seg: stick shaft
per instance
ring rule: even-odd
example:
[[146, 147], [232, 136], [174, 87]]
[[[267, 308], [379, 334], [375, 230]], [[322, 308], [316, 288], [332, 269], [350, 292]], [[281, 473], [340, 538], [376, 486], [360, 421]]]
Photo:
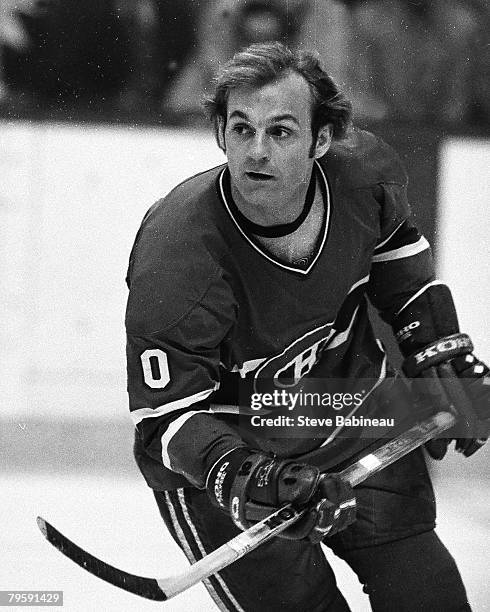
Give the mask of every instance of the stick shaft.
[[453, 426], [456, 422], [456, 418], [449, 412], [440, 412], [432, 417], [415, 425], [411, 428], [388, 442], [376, 450], [357, 461], [352, 465], [344, 469], [340, 474], [351, 486], [355, 486], [367, 478], [388, 466]]
[[[305, 511], [298, 511], [291, 505], [287, 505], [245, 531], [192, 565], [187, 574], [156, 581], [169, 598], [183, 591], [227, 566], [288, 528], [302, 516]], [[339, 473], [352, 486], [356, 486], [370, 476], [381, 470], [454, 425], [455, 419], [453, 415], [447, 412], [441, 412], [416, 425], [345, 469]]]

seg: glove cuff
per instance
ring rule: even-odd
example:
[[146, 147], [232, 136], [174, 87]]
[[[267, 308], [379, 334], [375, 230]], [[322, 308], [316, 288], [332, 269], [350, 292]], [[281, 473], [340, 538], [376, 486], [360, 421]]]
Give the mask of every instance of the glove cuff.
[[244, 462], [251, 454], [251, 449], [247, 447], [239, 447], [230, 451], [217, 460], [209, 471], [206, 482], [206, 489], [209, 497], [213, 505], [229, 513], [230, 490], [236, 475], [241, 466]]
[[473, 345], [468, 335], [461, 333], [457, 333], [437, 340], [427, 345], [422, 349], [414, 353], [405, 359], [402, 365], [403, 371], [409, 378], [419, 376], [421, 372], [429, 368], [440, 364], [456, 357], [473, 352]]

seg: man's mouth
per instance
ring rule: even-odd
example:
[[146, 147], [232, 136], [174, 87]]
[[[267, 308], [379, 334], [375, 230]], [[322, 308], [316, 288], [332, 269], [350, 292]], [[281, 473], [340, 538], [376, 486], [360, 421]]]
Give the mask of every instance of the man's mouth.
[[273, 175], [265, 173], [251, 171], [245, 173], [247, 177], [248, 178], [254, 181], [264, 181], [273, 180]]

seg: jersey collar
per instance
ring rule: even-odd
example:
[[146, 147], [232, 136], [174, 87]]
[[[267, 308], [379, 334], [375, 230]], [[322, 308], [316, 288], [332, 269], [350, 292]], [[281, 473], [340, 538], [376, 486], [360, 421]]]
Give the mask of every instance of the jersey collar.
[[227, 165], [221, 172], [218, 179], [219, 192], [223, 203], [229, 216], [240, 233], [247, 242], [263, 257], [275, 265], [285, 270], [305, 276], [312, 270], [323, 250], [328, 234], [330, 223], [331, 203], [330, 190], [327, 177], [320, 164], [315, 160], [317, 169], [317, 173], [320, 178], [320, 185], [325, 207], [324, 223], [320, 240], [316, 247], [316, 252], [306, 268], [290, 263], [286, 263], [276, 257], [263, 248], [261, 244], [251, 235], [245, 229], [233, 211], [236, 206], [233, 201], [229, 179], [229, 171]]

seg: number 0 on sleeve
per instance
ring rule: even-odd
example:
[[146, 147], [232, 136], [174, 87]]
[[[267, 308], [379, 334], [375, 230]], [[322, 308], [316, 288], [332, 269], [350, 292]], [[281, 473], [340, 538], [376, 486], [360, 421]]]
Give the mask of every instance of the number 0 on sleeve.
[[155, 348], [157, 349], [146, 349], [141, 355], [141, 359], [144, 381], [152, 389], [164, 389], [170, 381], [170, 379], [167, 354], [161, 349]]

